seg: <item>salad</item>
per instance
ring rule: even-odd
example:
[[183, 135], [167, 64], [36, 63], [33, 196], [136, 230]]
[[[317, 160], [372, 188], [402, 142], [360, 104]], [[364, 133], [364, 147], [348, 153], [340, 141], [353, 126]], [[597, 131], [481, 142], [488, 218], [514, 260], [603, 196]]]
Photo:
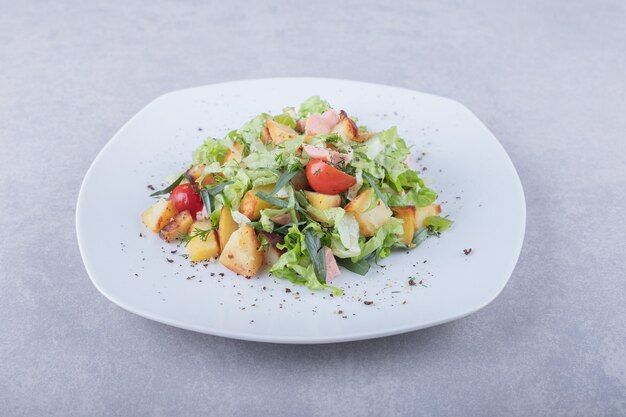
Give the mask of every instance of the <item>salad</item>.
[[430, 235], [438, 234], [449, 228], [453, 221], [441, 216], [441, 206], [436, 204], [437, 194], [426, 186], [415, 170], [409, 169], [410, 149], [394, 127], [373, 133], [344, 111], [337, 111], [318, 96], [313, 96], [302, 103], [298, 110], [287, 106], [280, 115], [261, 114], [220, 139], [210, 137], [194, 151], [191, 165], [166, 188], [151, 195], [160, 199], [141, 215], [146, 227], [168, 242], [180, 241], [185, 244], [190, 262], [218, 261], [230, 270], [248, 278], [257, 275], [265, 264], [273, 276], [306, 286], [312, 290], [329, 289], [337, 295], [343, 291], [333, 284], [342, 267], [365, 276], [371, 265], [388, 256], [395, 247], [404, 250], [415, 248]]

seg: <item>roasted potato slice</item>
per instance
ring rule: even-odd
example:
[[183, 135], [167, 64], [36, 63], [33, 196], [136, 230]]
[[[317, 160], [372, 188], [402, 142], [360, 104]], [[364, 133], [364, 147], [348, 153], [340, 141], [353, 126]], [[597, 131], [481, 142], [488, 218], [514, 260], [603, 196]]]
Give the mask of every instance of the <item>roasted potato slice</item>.
[[298, 132], [290, 127], [276, 122], [268, 118], [267, 117], [266, 123], [269, 135], [274, 145], [278, 145], [297, 136], [298, 136]]
[[193, 222], [193, 218], [189, 211], [185, 210], [177, 214], [167, 225], [163, 227], [159, 233], [159, 235], [164, 241], [171, 242], [179, 238], [181, 234], [187, 234]]
[[230, 270], [246, 277], [250, 277], [256, 274], [260, 269], [264, 260], [264, 255], [259, 249], [260, 244], [252, 227], [247, 225], [241, 227], [233, 233], [224, 248], [220, 257], [220, 262]]
[[215, 230], [211, 230], [211, 226], [210, 221], [204, 220], [192, 224], [189, 230], [189, 234], [194, 235], [198, 230], [205, 231], [210, 231], [207, 235], [194, 237], [187, 243], [187, 248], [190, 260], [194, 262], [213, 260], [219, 256], [220, 252], [220, 246], [217, 238], [217, 234]]
[[237, 162], [241, 162], [243, 158], [244, 146], [243, 144], [239, 143], [234, 143], [233, 148], [234, 149], [229, 149], [222, 163], [222, 165], [223, 165], [232, 160], [236, 161]]
[[268, 129], [266, 126], [265, 128], [263, 128], [261, 135], [261, 140], [263, 144], [267, 144], [272, 140]]
[[239, 226], [234, 220], [231, 211], [228, 207], [223, 207], [221, 211], [219, 220], [218, 229], [219, 243], [221, 248], [225, 247], [232, 234], [237, 230]]
[[254, 221], [258, 220], [261, 216], [261, 210], [272, 207], [272, 204], [265, 201], [258, 197], [257, 197], [256, 193], [260, 191], [267, 193], [271, 192], [274, 186], [275, 185], [269, 185], [254, 188], [245, 193], [239, 207], [239, 211], [251, 220]]
[[403, 231], [402, 242], [410, 248], [415, 246], [412, 241], [413, 241], [413, 237], [416, 230], [415, 224], [416, 216], [416, 208], [413, 206], [408, 206], [404, 207], [396, 207], [391, 209], [395, 212], [395, 217], [403, 220]]
[[199, 164], [191, 167], [186, 171], [184, 175], [187, 180], [191, 183], [192, 183], [196, 182], [199, 177], [203, 174], [204, 169], [206, 165], [204, 164]]
[[369, 209], [372, 201], [372, 189], [366, 189], [345, 207], [345, 211], [353, 214], [359, 224], [360, 231], [364, 236], [369, 237], [373, 236], [380, 227], [381, 227], [391, 218], [392, 214], [391, 210], [385, 206], [379, 198], [374, 208]]
[[320, 193], [312, 191], [304, 191], [306, 198], [311, 205], [317, 209], [322, 210], [339, 207], [341, 204], [341, 196], [337, 194], [338, 195], [333, 195]]
[[434, 203], [424, 207], [420, 207], [416, 208], [415, 219], [415, 226], [417, 230], [425, 226], [424, 221], [427, 217], [439, 215], [442, 211], [441, 206]]
[[213, 185], [217, 183], [216, 178], [215, 180], [214, 174], [209, 174], [204, 175], [204, 174], [205, 164], [198, 164], [188, 169], [185, 173], [185, 177], [191, 184], [196, 183], [203, 175], [205, 176], [202, 179], [201, 185], [205, 186], [208, 185]]
[[332, 129], [332, 133], [335, 133], [342, 137], [345, 140], [356, 140], [358, 135], [358, 128], [352, 119], [349, 118], [343, 109], [340, 113], [340, 120], [338, 124]]
[[161, 199], [148, 208], [142, 215], [142, 221], [145, 226], [157, 234], [163, 227], [167, 225], [170, 221], [178, 213], [172, 201], [168, 199]]
[[376, 135], [376, 133], [368, 132], [359, 129], [357, 135], [353, 140], [357, 142], [362, 143], [370, 139]]

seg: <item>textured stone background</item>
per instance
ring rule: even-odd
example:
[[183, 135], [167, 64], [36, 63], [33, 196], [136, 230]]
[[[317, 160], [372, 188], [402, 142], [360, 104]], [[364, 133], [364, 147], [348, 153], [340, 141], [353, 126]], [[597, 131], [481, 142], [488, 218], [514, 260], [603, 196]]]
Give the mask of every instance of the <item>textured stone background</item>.
[[[0, 415], [97, 416], [195, 415], [274, 416], [418, 415], [609, 416], [626, 415], [626, 247], [624, 243], [626, 198], [626, 4], [622, 1], [437, 1], [384, 3], [369, 1], [317, 1], [300, 4], [279, 0], [265, 5], [158, 1], [41, 2], [0, 0], [0, 231]], [[241, 342], [184, 331], [139, 318], [111, 304], [91, 284], [82, 265], [75, 238], [74, 208], [82, 176], [99, 150], [126, 120], [157, 95], [175, 89], [236, 79], [295, 75], [327, 76], [391, 84], [453, 97], [467, 105], [495, 132], [516, 164], [526, 191], [528, 214], [526, 242], [517, 268], [504, 292], [489, 307], [463, 320], [406, 335], [370, 341], [321, 346], [282, 346]]]

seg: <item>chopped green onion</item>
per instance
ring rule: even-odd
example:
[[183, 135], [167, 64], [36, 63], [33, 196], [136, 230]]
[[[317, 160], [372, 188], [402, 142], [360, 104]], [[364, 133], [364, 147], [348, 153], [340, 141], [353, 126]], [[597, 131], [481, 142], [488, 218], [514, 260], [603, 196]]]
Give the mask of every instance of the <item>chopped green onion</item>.
[[336, 258], [338, 265], [342, 266], [350, 271], [358, 274], [363, 276], [366, 275], [370, 268], [370, 265], [367, 259], [362, 259], [356, 262], [353, 262], [349, 259]]
[[182, 173], [178, 178], [167, 187], [159, 191], [153, 192], [155, 193], [150, 194], [150, 197], [157, 197], [166, 194], [168, 194], [176, 187], [182, 182], [185, 177]]

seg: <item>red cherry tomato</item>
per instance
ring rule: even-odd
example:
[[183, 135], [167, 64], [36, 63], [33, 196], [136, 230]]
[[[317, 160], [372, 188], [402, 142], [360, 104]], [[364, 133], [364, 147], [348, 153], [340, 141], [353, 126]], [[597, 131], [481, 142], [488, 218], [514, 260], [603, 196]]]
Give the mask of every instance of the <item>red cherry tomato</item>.
[[196, 212], [203, 210], [203, 202], [199, 194], [190, 183], [179, 185], [173, 189], [170, 195], [170, 199], [178, 211], [181, 212], [185, 210], [189, 210], [195, 220]]
[[322, 160], [318, 159], [311, 159], [306, 167], [306, 177], [311, 187], [317, 192], [335, 195], [345, 191], [353, 185], [356, 184], [356, 179], [352, 176], [334, 167]]

